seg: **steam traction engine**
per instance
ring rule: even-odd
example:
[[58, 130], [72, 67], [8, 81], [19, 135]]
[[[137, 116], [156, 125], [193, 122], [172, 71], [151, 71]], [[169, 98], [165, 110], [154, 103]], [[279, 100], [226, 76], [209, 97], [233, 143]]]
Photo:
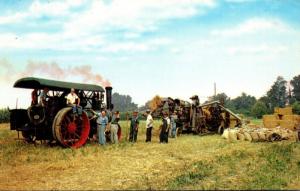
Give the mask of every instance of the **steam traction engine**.
[[[40, 94], [43, 89], [47, 88], [48, 90], [46, 101], [44, 106], [37, 104], [33, 104], [27, 109], [16, 109], [10, 110], [10, 118], [11, 130], [15, 130], [22, 133], [22, 135], [27, 142], [34, 142], [37, 140], [46, 140], [50, 142], [55, 141], [65, 147], [78, 148], [85, 144], [87, 140], [93, 136], [97, 131], [96, 119], [100, 111], [105, 110], [110, 111], [114, 108], [111, 99], [112, 87], [106, 87], [106, 106], [104, 103], [104, 90], [101, 86], [92, 84], [84, 84], [67, 82], [44, 79], [40, 78], [28, 77], [26, 78], [22, 78], [15, 82], [14, 87], [19, 88], [35, 89]], [[83, 110], [82, 115], [74, 114], [72, 110], [72, 107], [66, 104], [66, 97], [70, 91], [71, 88], [74, 88], [76, 93], [80, 99], [80, 105]], [[120, 139], [121, 134], [120, 130], [118, 133]]]

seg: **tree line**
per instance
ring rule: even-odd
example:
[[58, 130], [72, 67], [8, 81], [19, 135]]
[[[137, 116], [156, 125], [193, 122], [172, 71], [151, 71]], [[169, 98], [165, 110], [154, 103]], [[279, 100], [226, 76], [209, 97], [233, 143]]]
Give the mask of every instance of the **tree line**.
[[300, 114], [300, 75], [294, 77], [290, 82], [286, 81], [282, 76], [278, 76], [276, 80], [270, 88], [265, 95], [257, 99], [254, 96], [248, 95], [244, 92], [239, 96], [233, 99], [229, 98], [225, 93], [221, 93], [214, 96], [209, 97], [208, 102], [211, 101], [222, 100], [225, 106], [233, 111], [233, 112], [245, 115], [246, 116], [250, 116], [260, 118], [264, 115], [273, 113], [275, 107], [284, 107], [287, 105], [291, 105], [295, 114]]

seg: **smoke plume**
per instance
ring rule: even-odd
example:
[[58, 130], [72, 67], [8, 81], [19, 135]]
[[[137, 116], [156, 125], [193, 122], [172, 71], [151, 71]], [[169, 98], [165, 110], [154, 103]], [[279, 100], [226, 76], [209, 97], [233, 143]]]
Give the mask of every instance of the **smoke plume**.
[[65, 80], [70, 79], [72, 80], [75, 76], [79, 81], [79, 82], [99, 84], [105, 87], [107, 86], [111, 86], [111, 83], [100, 75], [93, 71], [91, 65], [85, 65], [63, 68], [58, 63], [54, 62], [43, 62], [29, 61], [26, 65], [24, 70], [17, 72], [16, 68], [12, 64], [5, 60], [0, 60], [0, 65], [1, 73], [0, 80], [4, 82], [16, 81], [18, 79], [22, 77], [27, 77], [32, 76], [41, 77], [58, 80]]

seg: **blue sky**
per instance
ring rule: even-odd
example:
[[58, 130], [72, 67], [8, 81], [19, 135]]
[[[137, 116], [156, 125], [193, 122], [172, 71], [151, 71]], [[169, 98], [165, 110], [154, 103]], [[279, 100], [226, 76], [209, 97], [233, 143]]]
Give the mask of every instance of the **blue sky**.
[[[82, 82], [99, 83], [105, 86], [110, 82], [116, 92], [131, 95], [136, 103], [141, 105], [156, 95], [176, 97], [187, 99], [194, 94], [198, 94], [203, 102], [209, 96], [213, 94], [213, 83], [217, 83], [217, 92], [224, 92], [233, 99], [243, 92], [259, 97], [264, 95], [279, 74], [288, 80], [300, 73], [300, 1], [296, 0], [120, 0], [89, 1], [85, 0], [53, 1], [18, 1], [8, 0], [0, 2], [0, 83], [2, 88], [0, 100], [0, 107], [14, 107], [17, 97], [21, 106], [29, 105], [28, 91], [16, 90], [12, 88], [14, 81], [21, 77], [29, 75], [54, 79]], [[96, 80], [96, 75], [101, 75], [104, 80]], [[90, 79], [85, 78], [87, 74], [91, 75]], [[83, 71], [87, 67], [91, 70]]]

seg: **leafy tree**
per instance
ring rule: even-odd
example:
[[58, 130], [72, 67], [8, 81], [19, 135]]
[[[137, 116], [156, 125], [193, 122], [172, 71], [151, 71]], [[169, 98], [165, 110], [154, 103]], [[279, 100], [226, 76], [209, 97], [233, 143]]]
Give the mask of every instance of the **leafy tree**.
[[287, 82], [283, 77], [279, 76], [278, 76], [276, 81], [275, 82], [271, 87], [271, 88], [267, 93], [268, 98], [269, 96], [269, 102], [271, 105], [272, 111], [274, 107], [284, 107], [287, 100], [287, 93], [286, 86]]
[[234, 107], [235, 112], [244, 114], [245, 115], [249, 115], [251, 114], [251, 110], [252, 106], [256, 103], [256, 98], [253, 96], [247, 95], [247, 94], [243, 92], [241, 96], [239, 96], [236, 98], [231, 100], [232, 104]]
[[260, 101], [257, 101], [253, 106], [251, 109], [251, 112], [254, 117], [258, 118], [262, 118], [262, 116], [268, 113], [268, 110], [264, 102]]
[[296, 76], [290, 81], [290, 83], [293, 87], [292, 93], [292, 97], [296, 99], [298, 101], [300, 101], [300, 75]]
[[274, 109], [272, 106], [271, 102], [269, 97], [265, 96], [263, 96], [257, 100], [265, 104], [265, 106], [267, 109], [267, 113], [269, 114], [273, 113]]
[[234, 107], [231, 101], [230, 97], [229, 97], [224, 93], [220, 93], [215, 96], [212, 96], [207, 99], [209, 100], [204, 103], [215, 101], [220, 101], [221, 103], [223, 102], [225, 107], [230, 108], [228, 109], [233, 109], [234, 111]]
[[127, 111], [131, 111], [136, 110], [138, 109], [138, 105], [133, 102], [131, 96], [127, 95], [122, 95], [118, 93], [115, 92], [112, 96], [112, 102], [114, 105], [114, 110], [117, 110], [121, 112]]
[[300, 102], [294, 102], [292, 105], [293, 113], [296, 114], [300, 115]]

